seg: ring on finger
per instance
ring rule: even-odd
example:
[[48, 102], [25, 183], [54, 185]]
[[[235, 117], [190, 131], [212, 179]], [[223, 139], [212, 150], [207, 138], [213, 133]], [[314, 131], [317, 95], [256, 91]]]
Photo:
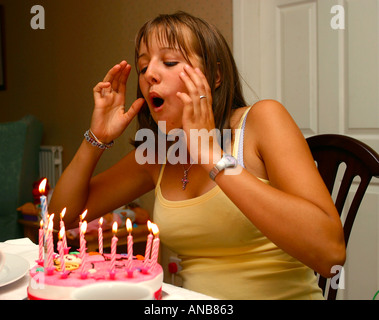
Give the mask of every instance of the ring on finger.
[[208, 98], [204, 95], [201, 95], [200, 98], [200, 100], [206, 98]]

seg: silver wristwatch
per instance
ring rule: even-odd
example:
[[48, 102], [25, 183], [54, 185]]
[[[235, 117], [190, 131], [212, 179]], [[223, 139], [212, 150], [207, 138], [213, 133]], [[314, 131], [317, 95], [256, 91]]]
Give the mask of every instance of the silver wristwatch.
[[227, 168], [235, 168], [237, 165], [237, 160], [232, 156], [228, 154], [224, 154], [220, 161], [215, 165], [209, 173], [210, 178], [215, 181], [215, 177], [223, 170]]

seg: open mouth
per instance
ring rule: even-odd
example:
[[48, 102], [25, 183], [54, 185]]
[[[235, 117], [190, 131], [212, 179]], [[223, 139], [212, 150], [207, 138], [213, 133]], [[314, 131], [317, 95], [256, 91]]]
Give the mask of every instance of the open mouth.
[[156, 108], [158, 108], [162, 106], [164, 102], [164, 99], [163, 99], [159, 97], [153, 97], [152, 100], [153, 106]]

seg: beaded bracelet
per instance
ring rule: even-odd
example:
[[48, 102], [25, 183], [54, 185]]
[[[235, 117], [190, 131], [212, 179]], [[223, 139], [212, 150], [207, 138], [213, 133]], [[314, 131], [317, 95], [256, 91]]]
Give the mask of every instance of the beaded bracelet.
[[84, 134], [84, 136], [87, 142], [88, 142], [92, 145], [101, 149], [107, 149], [111, 148], [114, 144], [114, 140], [109, 143], [104, 143], [97, 139], [97, 138], [89, 128]]

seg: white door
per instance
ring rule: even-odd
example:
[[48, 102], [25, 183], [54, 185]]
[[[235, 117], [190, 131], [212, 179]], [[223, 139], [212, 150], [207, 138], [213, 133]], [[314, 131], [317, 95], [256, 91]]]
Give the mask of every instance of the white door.
[[[234, 0], [234, 54], [242, 76], [246, 83], [244, 91], [250, 103], [254, 103], [258, 99], [272, 98], [280, 101], [290, 112], [306, 137], [324, 133], [337, 133], [351, 136], [365, 142], [379, 152], [379, 0]], [[374, 178], [366, 194], [355, 222], [349, 242], [347, 262], [344, 267], [345, 275], [345, 289], [339, 291], [338, 297], [344, 299], [371, 299], [379, 289], [379, 179]]]

